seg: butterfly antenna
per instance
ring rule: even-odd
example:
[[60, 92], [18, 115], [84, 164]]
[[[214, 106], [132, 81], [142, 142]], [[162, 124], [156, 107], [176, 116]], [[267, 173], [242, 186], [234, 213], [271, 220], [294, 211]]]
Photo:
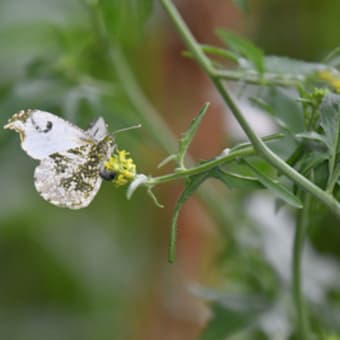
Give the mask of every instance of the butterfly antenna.
[[143, 125], [139, 124], [138, 124], [125, 128], [119, 129], [113, 132], [114, 135], [118, 134], [122, 132], [124, 132], [135, 129], [139, 128]]

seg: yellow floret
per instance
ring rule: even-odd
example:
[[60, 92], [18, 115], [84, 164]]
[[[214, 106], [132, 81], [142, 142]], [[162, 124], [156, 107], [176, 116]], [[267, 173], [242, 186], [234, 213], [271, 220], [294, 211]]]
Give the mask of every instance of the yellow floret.
[[115, 177], [111, 182], [117, 187], [124, 185], [132, 181], [136, 175], [136, 166], [131, 158], [128, 157], [129, 153], [124, 150], [117, 150], [104, 164], [104, 168], [109, 171], [112, 171], [116, 173]]
[[335, 74], [327, 70], [325, 70], [319, 72], [319, 77], [323, 80], [325, 81], [332, 86], [337, 93], [340, 93], [340, 76], [339, 74]]

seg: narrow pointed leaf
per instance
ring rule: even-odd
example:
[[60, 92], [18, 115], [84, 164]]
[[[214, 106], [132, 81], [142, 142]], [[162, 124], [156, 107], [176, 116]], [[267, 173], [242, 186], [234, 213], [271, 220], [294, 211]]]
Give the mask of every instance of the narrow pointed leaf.
[[244, 160], [243, 162], [248, 165], [248, 166], [261, 183], [275, 195], [279, 198], [286, 202], [288, 204], [294, 207], [299, 209], [303, 207], [303, 205], [299, 198], [296, 196], [291, 192], [284, 186], [278, 182], [267, 176], [261, 172], [248, 162]]
[[217, 31], [218, 36], [225, 42], [232, 51], [238, 53], [240, 57], [246, 58], [249, 62], [253, 64], [256, 70], [262, 75], [264, 71], [264, 54], [262, 50], [256, 47], [253, 43], [246, 39], [240, 37], [230, 32], [221, 29]]
[[210, 104], [209, 103], [205, 103], [196, 117], [193, 119], [189, 128], [182, 136], [179, 142], [179, 150], [177, 155], [178, 159], [179, 166], [184, 169], [184, 158], [191, 142], [208, 108]]
[[177, 228], [177, 223], [180, 210], [182, 206], [185, 202], [197, 189], [204, 181], [209, 175], [209, 173], [204, 173], [189, 178], [184, 189], [176, 203], [173, 215], [172, 220], [170, 231], [169, 247], [168, 252], [168, 262], [173, 263], [175, 259], [176, 246]]
[[210, 173], [214, 178], [219, 179], [223, 183], [230, 189], [236, 188], [243, 189], [258, 189], [263, 188], [263, 186], [259, 181], [258, 179], [254, 177], [246, 176], [230, 172], [223, 171], [223, 170], [219, 168], [215, 168]]
[[328, 144], [326, 142], [324, 136], [314, 131], [308, 131], [306, 132], [302, 132], [295, 135], [298, 138], [310, 140], [316, 142], [322, 143], [324, 146]]

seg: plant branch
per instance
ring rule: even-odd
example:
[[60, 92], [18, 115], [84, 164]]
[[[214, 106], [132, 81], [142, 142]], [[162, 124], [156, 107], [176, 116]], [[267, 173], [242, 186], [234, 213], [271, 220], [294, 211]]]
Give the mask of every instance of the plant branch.
[[303, 176], [269, 149], [265, 144], [256, 134], [250, 126], [224, 86], [221, 79], [217, 77], [214, 69], [208, 57], [203, 52], [201, 47], [195, 39], [171, 0], [160, 0], [165, 10], [173, 22], [178, 32], [182, 37], [188, 48], [198, 63], [212, 80], [216, 88], [250, 140], [258, 154], [270, 163], [274, 167], [293, 181], [304, 190], [310, 193], [315, 197], [322, 202], [340, 218], [340, 204], [336, 201], [334, 197], [325, 192], [320, 188]]
[[212, 73], [214, 77], [217, 78], [234, 81], [242, 81], [246, 83], [265, 86], [275, 86], [290, 87], [294, 87], [298, 85], [301, 81], [300, 77], [283, 77], [281, 78], [274, 74], [269, 73], [265, 73], [262, 75], [255, 73], [243, 73], [239, 71], [231, 70], [216, 70]]
[[[206, 172], [210, 170], [215, 167], [223, 165], [230, 162], [252, 156], [256, 156], [256, 152], [252, 145], [248, 143], [244, 143], [237, 146], [230, 150], [226, 149], [221, 155], [196, 166], [192, 166], [191, 168], [180, 168], [173, 173], [168, 174], [156, 177], [150, 177], [144, 184], [147, 186], [153, 186], [180, 179], [185, 178], [202, 173]], [[270, 135], [266, 137], [263, 137], [263, 141], [269, 142], [273, 142], [284, 136], [280, 134], [275, 135]]]
[[211, 169], [217, 166], [232, 162], [238, 158], [242, 158], [256, 155], [254, 148], [250, 146], [231, 152], [198, 165], [187, 169], [181, 169], [172, 173], [156, 177], [151, 177], [144, 183], [148, 186], [153, 186], [158, 185], [163, 183], [180, 179], [206, 172]]
[[304, 340], [310, 339], [309, 334], [309, 329], [307, 315], [304, 302], [303, 293], [301, 272], [302, 270], [302, 262], [303, 248], [305, 237], [307, 226], [308, 228], [310, 210], [311, 200], [310, 194], [304, 194], [304, 208], [300, 210], [295, 231], [293, 249], [292, 269], [293, 279], [293, 293], [294, 301], [296, 306], [297, 318], [297, 322], [299, 335], [299, 339]]

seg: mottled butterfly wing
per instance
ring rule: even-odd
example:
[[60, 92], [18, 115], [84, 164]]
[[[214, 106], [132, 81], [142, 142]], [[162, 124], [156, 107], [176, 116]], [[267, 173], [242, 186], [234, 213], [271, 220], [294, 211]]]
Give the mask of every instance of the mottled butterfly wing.
[[73, 209], [77, 209], [85, 207], [90, 203], [97, 193], [100, 187], [102, 180], [99, 174], [104, 162], [111, 154], [114, 148], [113, 139], [109, 135], [97, 143], [89, 143], [82, 146], [53, 154], [40, 161], [40, 165], [36, 167], [34, 175], [35, 180], [34, 182], [36, 189], [44, 199], [57, 206]]
[[40, 160], [40, 164], [36, 167], [34, 175], [34, 183], [37, 190], [43, 198], [55, 205], [72, 209], [77, 209], [85, 207], [92, 201], [99, 189], [102, 181], [100, 174], [103, 164], [110, 156], [114, 148], [113, 137], [108, 134], [104, 119], [100, 117], [85, 131], [57, 116], [48, 112], [37, 110], [22, 110], [11, 117], [5, 128], [14, 130], [19, 133], [22, 147], [31, 158]]
[[67, 121], [55, 115], [48, 112], [37, 110], [23, 110], [12, 116], [5, 128], [14, 130], [19, 133], [22, 147], [25, 152], [32, 158], [40, 160], [54, 153], [60, 152], [78, 147], [86, 144], [93, 139], [91, 135]]

